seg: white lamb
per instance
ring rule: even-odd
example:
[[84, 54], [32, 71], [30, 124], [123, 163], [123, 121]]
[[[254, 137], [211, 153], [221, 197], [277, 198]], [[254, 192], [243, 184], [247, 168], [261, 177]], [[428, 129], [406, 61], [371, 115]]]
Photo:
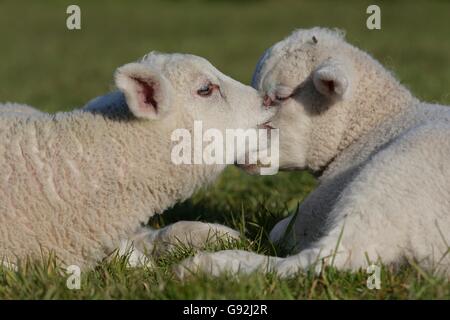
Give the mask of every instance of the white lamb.
[[[200, 254], [183, 262], [176, 270], [180, 277], [185, 276], [187, 270], [199, 269], [215, 275], [223, 271], [237, 272], [274, 271], [282, 276], [289, 276], [313, 266], [318, 270], [326, 263], [341, 269], [357, 270], [377, 261], [396, 266], [407, 260], [415, 261], [423, 268], [449, 274], [450, 265], [450, 108], [419, 101], [373, 58], [345, 41], [341, 33], [321, 28], [307, 30], [299, 30], [266, 51], [257, 66], [252, 85], [265, 94], [265, 105], [279, 105], [281, 109], [270, 125], [280, 128], [280, 167], [286, 170], [308, 169], [319, 176], [320, 184], [301, 205], [293, 222], [293, 215], [278, 223], [271, 233], [271, 241], [280, 242], [296, 254], [285, 258], [264, 256], [237, 250]], [[248, 171], [257, 172], [257, 167], [247, 167]]]
[[[204, 129], [213, 128], [223, 131], [228, 128], [254, 128], [270, 119], [274, 110], [263, 107], [261, 97], [253, 88], [245, 86], [221, 73], [205, 59], [190, 55], [151, 53], [138, 63], [130, 63], [119, 68], [115, 75], [116, 86], [122, 91], [94, 100], [84, 109], [52, 115], [40, 112], [30, 107], [10, 104], [0, 107], [0, 257], [5, 262], [13, 264], [28, 257], [37, 258], [51, 251], [65, 264], [73, 264], [90, 268], [129, 238], [162, 240], [189, 233], [189, 226], [193, 224], [205, 234], [214, 230], [214, 225], [185, 222], [157, 231], [133, 236], [150, 217], [189, 197], [197, 189], [214, 180], [226, 165], [174, 165], [171, 160], [171, 149], [175, 142], [171, 141], [171, 133], [178, 128], [192, 129], [195, 120], [202, 121]], [[220, 230], [236, 236], [229, 228], [219, 226]]]

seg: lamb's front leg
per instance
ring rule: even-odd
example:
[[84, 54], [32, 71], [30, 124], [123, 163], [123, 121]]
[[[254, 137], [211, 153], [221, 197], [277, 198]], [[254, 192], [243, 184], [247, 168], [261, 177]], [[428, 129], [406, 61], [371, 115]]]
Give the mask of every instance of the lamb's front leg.
[[263, 273], [275, 273], [281, 277], [289, 277], [295, 275], [300, 271], [304, 271], [314, 267], [316, 272], [320, 271], [322, 263], [320, 259], [320, 250], [316, 249], [303, 250], [300, 254], [284, 258], [262, 255], [247, 251], [239, 250], [227, 250], [210, 253], [203, 252], [185, 260], [174, 268], [175, 275], [181, 279], [198, 272], [202, 272], [212, 276], [218, 276], [223, 273], [233, 274], [249, 274], [256, 271]]
[[223, 225], [193, 221], [180, 221], [160, 229], [156, 229], [145, 227], [130, 239], [122, 242], [119, 252], [120, 255], [129, 254], [129, 262], [131, 266], [149, 265], [149, 260], [169, 251], [178, 246], [192, 247], [197, 249], [201, 249], [208, 243], [216, 242], [222, 240], [239, 239], [241, 233]]

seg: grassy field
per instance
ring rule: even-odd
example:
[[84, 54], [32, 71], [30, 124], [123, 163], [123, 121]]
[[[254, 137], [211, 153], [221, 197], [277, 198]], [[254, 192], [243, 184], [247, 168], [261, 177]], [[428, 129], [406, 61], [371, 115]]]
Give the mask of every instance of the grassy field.
[[[153, 50], [169, 52], [186, 52], [204, 56], [225, 73], [245, 83], [249, 82], [258, 57], [265, 49], [297, 28], [320, 26], [337, 27], [346, 30], [349, 41], [370, 52], [393, 72], [420, 98], [450, 105], [450, 62], [449, 19], [450, 5], [449, 1], [347, 1], [343, 2], [329, 1], [201, 1], [76, 1], [82, 9], [82, 31], [70, 31], [65, 28], [66, 7], [74, 1], [0, 1], [0, 100], [26, 103], [50, 112], [72, 109], [81, 106], [90, 99], [112, 89], [112, 75], [116, 67], [136, 59]], [[425, 273], [413, 265], [395, 271], [383, 268], [381, 290], [369, 290], [366, 286], [367, 274], [363, 271], [355, 273], [339, 272], [329, 267], [322, 275], [302, 274], [292, 280], [281, 280], [274, 276], [251, 275], [236, 279], [225, 276], [219, 279], [209, 279], [200, 275], [183, 284], [171, 276], [170, 267], [184, 257], [193, 254], [192, 250], [185, 250], [160, 258], [157, 270], [127, 269], [123, 260], [106, 262], [93, 271], [83, 273], [80, 291], [66, 289], [66, 279], [52, 261], [32, 264], [16, 272], [0, 270], [0, 299], [70, 298], [171, 299], [256, 299], [450, 299], [450, 286], [448, 282]], [[292, 211], [315, 186], [315, 179], [307, 173], [281, 173], [272, 177], [250, 177], [234, 168], [229, 168], [216, 184], [149, 222], [154, 226], [163, 226], [178, 220], [198, 220], [223, 223], [243, 231], [248, 240], [232, 244], [222, 244], [221, 248], [237, 247], [272, 254], [277, 250], [267, 242], [267, 233], [275, 223]], [[366, 27], [366, 7], [377, 2], [382, 8], [382, 31], [369, 31]]]

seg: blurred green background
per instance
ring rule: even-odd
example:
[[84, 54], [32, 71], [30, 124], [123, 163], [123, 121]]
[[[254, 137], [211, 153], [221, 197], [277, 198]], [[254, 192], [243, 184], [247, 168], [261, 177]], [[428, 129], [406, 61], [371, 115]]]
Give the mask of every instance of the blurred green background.
[[[421, 1], [335, 1], [327, 0], [305, 1], [297, 0], [173, 1], [108, 1], [104, 0], [62, 1], [0, 1], [0, 102], [12, 101], [31, 105], [46, 111], [53, 112], [80, 107], [90, 99], [113, 89], [112, 74], [119, 65], [138, 59], [151, 50], [190, 53], [205, 57], [223, 72], [244, 83], [249, 83], [257, 60], [264, 50], [296, 29], [320, 26], [344, 29], [350, 42], [371, 54], [390, 70], [421, 99], [450, 105], [450, 2], [445, 0]], [[222, 222], [243, 230], [251, 240], [263, 231], [264, 236], [277, 221], [295, 209], [297, 205], [315, 186], [315, 180], [307, 173], [283, 173], [270, 177], [252, 177], [230, 167], [217, 183], [160, 217], [152, 219], [151, 224], [159, 226], [181, 219], [197, 219]], [[81, 7], [82, 30], [71, 31], [66, 29], [66, 7], [74, 3]], [[372, 3], [381, 6], [381, 30], [367, 30], [366, 25], [366, 7]]]
[[[295, 29], [316, 26], [338, 27], [347, 31], [347, 40], [371, 53], [389, 68], [421, 98], [450, 104], [450, 79], [450, 4], [448, 0], [434, 1], [330, 1], [275, 0], [231, 1], [153, 1], [149, 0], [123, 1], [53, 1], [49, 0], [31, 1], [1, 1], [0, 3], [0, 101], [11, 100], [30, 104], [47, 111], [66, 110], [79, 106], [91, 98], [111, 89], [113, 70], [122, 64], [138, 58], [152, 50], [193, 53], [207, 58], [222, 71], [243, 82], [249, 83], [257, 59], [265, 49], [286, 36]], [[82, 31], [70, 31], [66, 29], [66, 7], [74, 2], [82, 8]], [[376, 2], [382, 10], [382, 29], [371, 31], [366, 28], [366, 7]]]

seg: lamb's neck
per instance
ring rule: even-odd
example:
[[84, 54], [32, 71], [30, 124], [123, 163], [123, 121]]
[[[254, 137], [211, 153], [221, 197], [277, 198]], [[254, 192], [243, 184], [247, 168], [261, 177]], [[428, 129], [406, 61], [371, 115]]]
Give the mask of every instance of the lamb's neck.
[[344, 150], [353, 143], [361, 138], [383, 123], [414, 107], [414, 102], [418, 100], [413, 97], [409, 91], [389, 72], [378, 62], [365, 53], [360, 52], [360, 54], [355, 54], [355, 62], [359, 67], [359, 78], [352, 94], [353, 99], [345, 103], [347, 115], [347, 120], [346, 129], [341, 140], [339, 147], [339, 151]]
[[361, 86], [369, 89], [357, 93], [355, 100], [348, 104], [349, 110], [347, 121], [346, 129], [340, 142], [336, 156], [329, 161], [322, 175], [322, 179], [340, 172], [353, 165], [356, 165], [368, 157], [371, 153], [384, 144], [388, 142], [406, 128], [400, 126], [409, 126], [412, 122], [412, 120], [418, 100], [411, 95], [409, 91], [395, 80], [391, 75], [387, 75], [387, 78], [381, 84], [372, 83], [373, 87], [367, 86]]

